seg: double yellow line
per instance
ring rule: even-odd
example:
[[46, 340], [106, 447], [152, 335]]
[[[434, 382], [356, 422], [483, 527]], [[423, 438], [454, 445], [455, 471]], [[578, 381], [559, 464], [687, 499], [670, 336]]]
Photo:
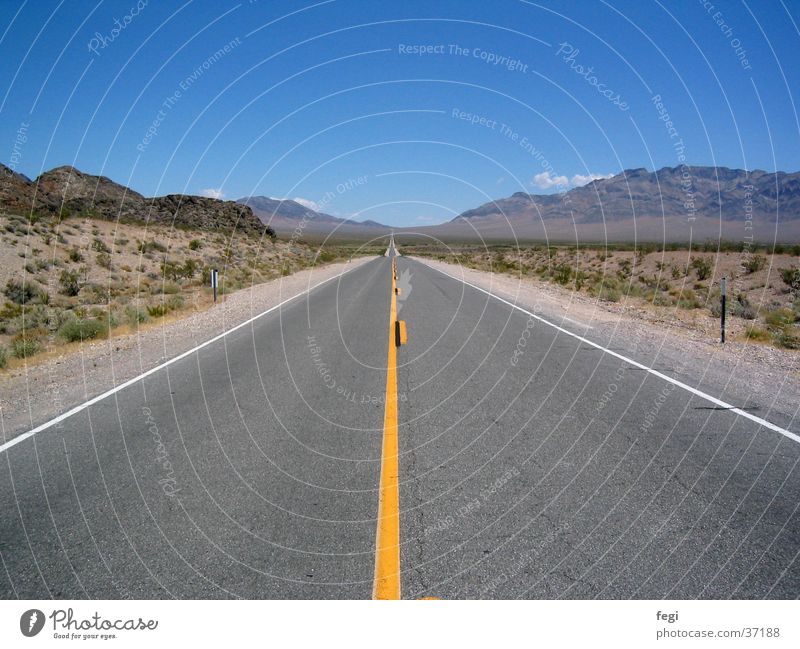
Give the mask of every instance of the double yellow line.
[[397, 270], [396, 257], [392, 257], [390, 320], [388, 350], [384, 429], [379, 496], [375, 568], [373, 594], [373, 599], [400, 599], [400, 530], [399, 473], [398, 410], [397, 383], [397, 347], [406, 342], [405, 322], [397, 320]]

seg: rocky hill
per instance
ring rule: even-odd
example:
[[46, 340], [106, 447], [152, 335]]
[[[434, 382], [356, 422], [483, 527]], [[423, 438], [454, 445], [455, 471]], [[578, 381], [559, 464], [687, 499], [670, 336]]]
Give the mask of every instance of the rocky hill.
[[0, 164], [0, 208], [10, 214], [86, 214], [100, 219], [145, 221], [186, 226], [207, 230], [237, 230], [256, 234], [264, 232], [264, 226], [249, 207], [235, 202], [189, 195], [171, 195], [148, 198], [103, 176], [90, 175], [70, 166], [57, 167], [42, 174], [34, 181]]
[[0, 209], [11, 214], [29, 214], [31, 210], [48, 212], [55, 208], [51, 198], [42, 192], [37, 192], [35, 184], [27, 177], [12, 170], [4, 165], [0, 164]]

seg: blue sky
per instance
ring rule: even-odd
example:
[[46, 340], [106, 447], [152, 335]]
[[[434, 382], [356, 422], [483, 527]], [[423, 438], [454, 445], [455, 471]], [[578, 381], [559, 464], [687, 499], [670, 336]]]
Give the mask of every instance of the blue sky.
[[86, 172], [106, 175], [146, 195], [185, 192], [237, 198], [253, 194], [303, 199], [331, 213], [399, 225], [424, 225], [448, 220], [466, 208], [519, 191], [542, 193], [557, 191], [628, 168], [678, 166], [680, 153], [692, 164], [793, 171], [800, 169], [800, 96], [800, 4], [783, 0], [716, 1], [498, 2], [245, 1], [240, 2], [128, 0], [113, 2], [0, 2], [1, 56], [0, 161], [31, 177], [57, 165], [72, 164]]

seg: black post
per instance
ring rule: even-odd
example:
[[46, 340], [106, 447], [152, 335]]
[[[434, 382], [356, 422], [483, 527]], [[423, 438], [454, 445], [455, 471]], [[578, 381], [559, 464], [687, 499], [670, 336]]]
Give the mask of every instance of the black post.
[[211, 280], [213, 291], [213, 300], [215, 304], [217, 300], [218, 273], [216, 269], [211, 270]]
[[726, 279], [724, 276], [721, 280], [721, 343], [725, 343], [725, 330], [726, 308]]

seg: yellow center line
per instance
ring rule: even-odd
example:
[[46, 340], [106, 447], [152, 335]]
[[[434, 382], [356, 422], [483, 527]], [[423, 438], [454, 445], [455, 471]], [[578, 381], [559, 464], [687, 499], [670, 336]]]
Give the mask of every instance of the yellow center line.
[[389, 323], [388, 351], [384, 429], [379, 495], [375, 567], [373, 599], [400, 599], [400, 541], [399, 490], [397, 380], [395, 329], [396, 313], [396, 259], [392, 258], [391, 301]]

